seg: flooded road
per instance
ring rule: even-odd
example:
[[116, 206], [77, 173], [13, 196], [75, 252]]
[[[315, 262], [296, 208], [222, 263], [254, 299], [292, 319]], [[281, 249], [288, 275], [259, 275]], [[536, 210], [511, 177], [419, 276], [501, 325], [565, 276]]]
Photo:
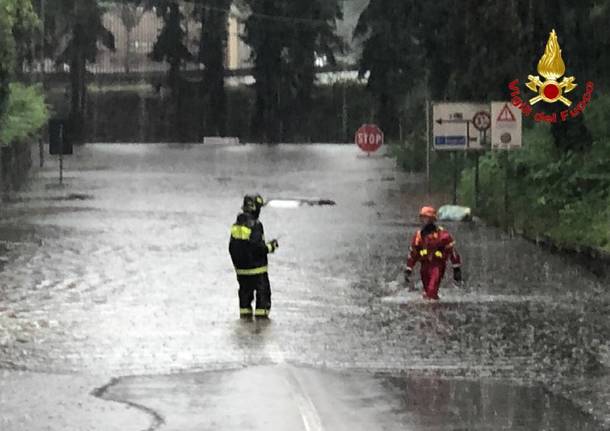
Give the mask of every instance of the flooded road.
[[[37, 174], [30, 187], [3, 205], [0, 217], [0, 352], [0, 429], [238, 429], [366, 429], [410, 429], [415, 430], [466, 429], [602, 429], [610, 424], [610, 361], [608, 281], [563, 258], [479, 224], [449, 224], [465, 262], [466, 286], [456, 290], [447, 282], [441, 289], [441, 304], [424, 304], [401, 288], [402, 271], [418, 208], [424, 201], [422, 178], [396, 171], [392, 158], [360, 156], [351, 146], [247, 146], [87, 145], [66, 161], [65, 185], [59, 188], [53, 164]], [[268, 238], [279, 237], [280, 249], [271, 259], [270, 273], [273, 295], [272, 320], [264, 324], [238, 320], [237, 283], [228, 253], [229, 229], [247, 192], [271, 198], [329, 199], [337, 206], [303, 206], [296, 208], [264, 208], [262, 218]], [[236, 416], [234, 402], [263, 407], [281, 400], [270, 415], [259, 415], [256, 406]], [[74, 393], [62, 401], [54, 395], [70, 381]], [[34, 390], [42, 400], [28, 408], [28, 394]], [[60, 412], [55, 419], [41, 419], [47, 411]]]

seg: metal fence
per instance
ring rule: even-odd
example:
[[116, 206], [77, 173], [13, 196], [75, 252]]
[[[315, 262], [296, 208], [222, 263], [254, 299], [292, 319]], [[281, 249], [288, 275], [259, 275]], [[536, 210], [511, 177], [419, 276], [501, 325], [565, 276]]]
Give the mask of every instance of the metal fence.
[[[158, 36], [163, 27], [163, 20], [152, 10], [126, 5], [120, 2], [110, 3], [103, 17], [103, 26], [113, 34], [115, 42], [115, 49], [111, 50], [99, 43], [96, 61], [87, 65], [87, 70], [94, 74], [112, 74], [166, 72], [168, 68], [167, 63], [153, 61], [150, 56]], [[227, 69], [242, 69], [250, 67], [249, 59], [250, 51], [246, 44], [240, 39], [243, 31], [243, 24], [229, 18], [227, 25], [229, 36], [227, 48], [225, 65]], [[182, 26], [185, 33], [185, 42], [188, 49], [193, 55], [194, 61], [184, 63], [183, 69], [191, 71], [200, 70], [203, 66], [196, 61], [199, 48], [199, 42], [201, 31], [201, 22], [193, 18], [193, 13], [189, 5], [185, 3], [182, 13], [189, 19], [184, 19]], [[69, 64], [58, 64], [53, 58], [47, 58], [42, 63], [40, 59], [30, 64], [24, 64], [22, 70], [26, 73], [35, 73], [41, 71], [41, 64], [44, 63], [44, 73], [69, 73]]]

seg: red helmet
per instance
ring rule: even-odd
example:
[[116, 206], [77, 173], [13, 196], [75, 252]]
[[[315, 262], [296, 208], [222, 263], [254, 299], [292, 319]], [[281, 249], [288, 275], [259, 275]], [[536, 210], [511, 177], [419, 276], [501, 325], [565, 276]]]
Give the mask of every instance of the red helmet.
[[437, 214], [436, 209], [430, 206], [425, 206], [421, 208], [419, 215], [421, 217], [428, 217], [436, 220], [437, 216]]

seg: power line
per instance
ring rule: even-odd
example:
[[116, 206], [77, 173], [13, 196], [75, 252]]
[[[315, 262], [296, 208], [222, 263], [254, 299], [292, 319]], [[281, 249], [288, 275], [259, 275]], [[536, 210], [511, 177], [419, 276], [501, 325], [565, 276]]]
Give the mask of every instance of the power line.
[[207, 5], [199, 5], [202, 9], [211, 11], [222, 12], [227, 14], [232, 17], [244, 23], [249, 17], [256, 17], [264, 20], [275, 21], [290, 23], [302, 23], [316, 25], [320, 25], [327, 24], [327, 20], [320, 19], [306, 18], [293, 17], [277, 15], [272, 15], [260, 13], [252, 12], [247, 16], [239, 15], [234, 12], [230, 9], [226, 9]]

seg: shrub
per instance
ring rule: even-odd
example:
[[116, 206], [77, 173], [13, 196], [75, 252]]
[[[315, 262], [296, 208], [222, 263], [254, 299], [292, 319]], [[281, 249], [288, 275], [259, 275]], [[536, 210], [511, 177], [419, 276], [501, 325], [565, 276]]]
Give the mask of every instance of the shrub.
[[[490, 223], [514, 228], [531, 237], [548, 236], [560, 245], [597, 247], [610, 251], [610, 126], [610, 98], [601, 96], [592, 103], [585, 119], [587, 127], [590, 131], [593, 142], [588, 151], [560, 151], [553, 143], [550, 127], [540, 124], [524, 130], [524, 145], [522, 149], [508, 154], [493, 152], [482, 157], [480, 165], [481, 203], [477, 213]], [[474, 168], [468, 168], [462, 172], [459, 190], [461, 201], [467, 205], [474, 206]], [[504, 200], [505, 186], [508, 191], [508, 211], [504, 215]]]
[[15, 141], [19, 141], [33, 135], [41, 129], [47, 120], [48, 116], [48, 111], [44, 101], [41, 88], [38, 86], [26, 86], [16, 83], [10, 84], [10, 93], [8, 103], [7, 111], [0, 121], [0, 145], [8, 145]]

